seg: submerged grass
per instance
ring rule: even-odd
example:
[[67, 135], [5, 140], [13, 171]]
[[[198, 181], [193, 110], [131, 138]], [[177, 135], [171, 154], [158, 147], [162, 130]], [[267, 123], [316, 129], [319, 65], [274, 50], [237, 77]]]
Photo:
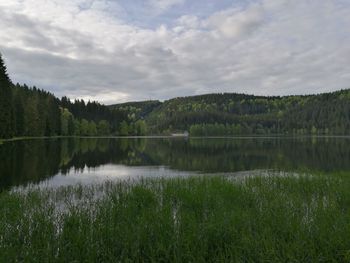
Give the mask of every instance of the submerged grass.
[[55, 190], [31, 190], [25, 193], [9, 192], [0, 194], [0, 262], [22, 261], [27, 262], [350, 262], [350, 178], [344, 175], [337, 176], [253, 177], [235, 181], [226, 177], [207, 177], [143, 180], [136, 182], [108, 183], [100, 186], [59, 188]]

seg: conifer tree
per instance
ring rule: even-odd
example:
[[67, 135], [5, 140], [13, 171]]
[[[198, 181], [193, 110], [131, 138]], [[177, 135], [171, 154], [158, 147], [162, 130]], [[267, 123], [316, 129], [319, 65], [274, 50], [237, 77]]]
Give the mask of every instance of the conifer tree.
[[12, 93], [12, 84], [8, 76], [5, 64], [0, 53], [0, 138], [9, 138], [14, 135], [13, 126], [14, 119], [13, 116]]

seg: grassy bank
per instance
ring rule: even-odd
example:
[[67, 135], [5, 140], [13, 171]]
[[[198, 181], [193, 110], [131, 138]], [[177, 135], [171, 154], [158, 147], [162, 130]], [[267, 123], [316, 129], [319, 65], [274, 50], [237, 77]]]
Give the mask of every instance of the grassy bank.
[[237, 181], [222, 177], [206, 177], [183, 179], [160, 179], [137, 182], [124, 182], [91, 187], [77, 187], [63, 188], [50, 191], [40, 190], [33, 190], [26, 193], [1, 193], [0, 198], [0, 262], [22, 261], [27, 262], [224, 262], [348, 262], [350, 257], [350, 179], [344, 175], [336, 176], [292, 177], [271, 177], [249, 178]]

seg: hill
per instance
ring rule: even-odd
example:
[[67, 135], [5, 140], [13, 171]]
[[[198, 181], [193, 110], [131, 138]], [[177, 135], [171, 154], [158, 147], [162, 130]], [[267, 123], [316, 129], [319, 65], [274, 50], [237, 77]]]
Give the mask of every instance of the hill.
[[156, 100], [147, 100], [149, 101], [133, 102], [128, 102], [119, 104], [111, 105], [108, 107], [111, 109], [118, 110], [127, 113], [129, 119], [136, 120], [143, 119], [154, 110], [162, 104], [160, 101]]
[[190, 131], [190, 135], [216, 135], [279, 134], [349, 134], [350, 128], [350, 89], [336, 92], [303, 96], [281, 96], [266, 97], [232, 93], [214, 94], [186, 97], [179, 97], [162, 102], [156, 101], [150, 101], [112, 105], [117, 109], [125, 109], [134, 120], [141, 119], [145, 120], [148, 128], [148, 132], [152, 134], [169, 134], [175, 131]]

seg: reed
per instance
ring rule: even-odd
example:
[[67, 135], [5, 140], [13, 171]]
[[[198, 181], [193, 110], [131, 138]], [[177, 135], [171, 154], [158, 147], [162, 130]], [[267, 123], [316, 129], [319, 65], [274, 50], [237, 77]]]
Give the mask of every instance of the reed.
[[350, 177], [343, 174], [328, 176], [278, 176], [250, 177], [238, 180], [223, 176], [186, 178], [158, 179], [112, 183], [96, 186], [81, 186], [52, 189], [34, 189], [22, 192], [5, 192], [0, 195], [0, 262], [200, 262], [350, 262]]

